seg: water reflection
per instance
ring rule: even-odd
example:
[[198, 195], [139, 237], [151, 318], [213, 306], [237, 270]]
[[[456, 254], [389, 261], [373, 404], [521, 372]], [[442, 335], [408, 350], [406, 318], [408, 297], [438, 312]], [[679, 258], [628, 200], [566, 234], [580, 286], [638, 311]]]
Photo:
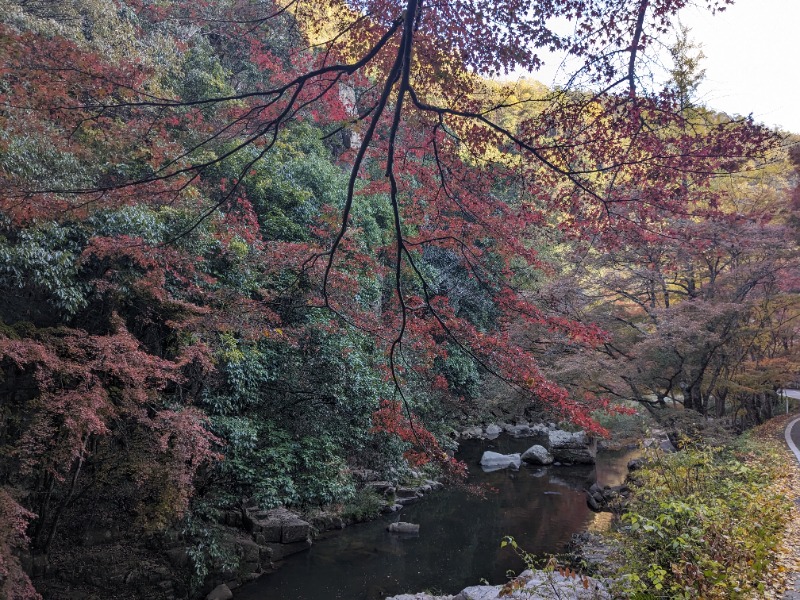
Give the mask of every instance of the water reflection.
[[[510, 534], [529, 552], [540, 554], [561, 552], [574, 533], [596, 525], [595, 516], [586, 506], [584, 489], [596, 478], [601, 485], [615, 485], [623, 480], [630, 453], [600, 454], [597, 466], [553, 467], [523, 467], [518, 471], [507, 470], [484, 473], [478, 465], [482, 451], [492, 450], [504, 453], [523, 452], [531, 441], [502, 438], [493, 441], [471, 441], [463, 443], [459, 457], [470, 465], [470, 483], [491, 486], [494, 490], [482, 498], [458, 489], [449, 489], [434, 494], [394, 515], [328, 535], [315, 543], [309, 552], [290, 557], [279, 570], [237, 591], [237, 597], [246, 600], [264, 600], [278, 598], [289, 600], [381, 600], [389, 595], [426, 590], [443, 593], [454, 593], [483, 579], [493, 583], [504, 582], [508, 570], [521, 571], [524, 565], [509, 548], [500, 549], [500, 540]], [[413, 536], [391, 534], [385, 531], [387, 523], [399, 520], [420, 523], [420, 533]]]

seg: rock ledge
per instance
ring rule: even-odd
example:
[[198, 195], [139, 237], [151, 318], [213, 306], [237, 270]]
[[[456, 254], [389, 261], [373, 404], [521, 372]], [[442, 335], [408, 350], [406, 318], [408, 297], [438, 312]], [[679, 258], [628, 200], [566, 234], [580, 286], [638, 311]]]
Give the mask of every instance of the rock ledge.
[[562, 600], [566, 598], [573, 600], [613, 600], [606, 581], [583, 575], [563, 575], [557, 571], [537, 571], [527, 570], [514, 579], [514, 585], [480, 586], [473, 586], [466, 588], [454, 596], [434, 596], [422, 593], [414, 594], [403, 594], [391, 597], [385, 600], [505, 600], [509, 599], [522, 600]]

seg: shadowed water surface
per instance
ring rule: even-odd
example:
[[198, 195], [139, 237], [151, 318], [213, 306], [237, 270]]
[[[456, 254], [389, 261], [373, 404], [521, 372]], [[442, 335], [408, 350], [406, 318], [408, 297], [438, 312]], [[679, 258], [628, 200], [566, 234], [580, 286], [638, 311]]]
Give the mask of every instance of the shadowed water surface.
[[[501, 538], [511, 534], [529, 552], [541, 554], [562, 552], [574, 533], [585, 530], [595, 516], [586, 506], [585, 488], [596, 479], [601, 485], [614, 485], [623, 481], [631, 452], [599, 453], [597, 467], [564, 466], [538, 467], [523, 466], [518, 472], [507, 470], [484, 473], [478, 464], [484, 449], [505, 453], [522, 452], [531, 445], [531, 440], [504, 438], [492, 441], [471, 440], [462, 443], [458, 457], [468, 463], [470, 471], [469, 483], [489, 486], [494, 489], [481, 498], [462, 489], [448, 489], [435, 493], [397, 513], [366, 524], [356, 525], [317, 540], [310, 551], [290, 557], [279, 570], [237, 591], [236, 598], [246, 600], [381, 600], [390, 595], [424, 590], [452, 594], [483, 579], [495, 584], [505, 581], [507, 570], [522, 571], [524, 565], [509, 548], [500, 549]], [[386, 531], [387, 523], [400, 520], [420, 524], [420, 533], [414, 536], [391, 534]]]

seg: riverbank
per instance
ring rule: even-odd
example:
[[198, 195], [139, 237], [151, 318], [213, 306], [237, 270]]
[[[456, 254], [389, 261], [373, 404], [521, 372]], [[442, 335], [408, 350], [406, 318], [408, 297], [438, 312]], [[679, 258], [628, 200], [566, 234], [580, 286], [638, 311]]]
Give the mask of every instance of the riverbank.
[[[655, 448], [646, 452], [643, 466], [632, 474], [630, 485], [634, 491], [613, 531], [600, 536], [592, 535], [588, 561], [581, 565], [595, 576], [575, 575], [576, 581], [586, 581], [615, 598], [630, 596], [699, 598], [722, 600], [730, 598], [796, 600], [800, 595], [792, 591], [800, 580], [800, 465], [784, 443], [784, 427], [793, 416], [777, 418], [740, 436], [725, 436], [714, 423], [707, 424], [711, 429], [707, 441], [696, 429], [694, 437], [684, 437], [681, 452], [665, 453]], [[500, 586], [476, 586], [451, 596], [417, 594], [394, 596], [390, 600], [487, 600], [528, 597], [522, 587], [518, 593]], [[580, 597], [572, 593], [553, 586], [549, 587], [564, 597]], [[599, 556], [602, 569], [593, 568], [591, 555]]]
[[[251, 504], [215, 515], [216, 521], [203, 521], [194, 529], [207, 536], [205, 560], [216, 561], [216, 574], [203, 575], [207, 584], [193, 595], [191, 577], [199, 562], [184, 533], [174, 531], [165, 536], [122, 534], [115, 524], [115, 515], [77, 504], [75, 510], [92, 515], [92, 523], [81, 534], [78, 544], [56, 549], [48, 561], [30, 561], [28, 566], [48, 600], [148, 598], [158, 600], [195, 597], [259, 599], [277, 588], [279, 595], [295, 600], [340, 598], [373, 600], [414, 589], [441, 589], [452, 593], [482, 579], [501, 585], [508, 568], [520, 573], [528, 565], [503, 563], [496, 547], [504, 535], [512, 534], [533, 554], [559, 553], [573, 533], [592, 528], [595, 519], [585, 506], [592, 482], [606, 477], [610, 485], [621, 483], [627, 473], [627, 458], [591, 466], [532, 466], [486, 474], [478, 465], [485, 452], [520, 456], [535, 443], [551, 437], [577, 439], [552, 425], [494, 424], [472, 429], [462, 440], [462, 449], [471, 448], [468, 463], [478, 479], [470, 484], [491, 494], [487, 503], [453, 489], [430, 494], [442, 485], [416, 472], [406, 481], [382, 481], [377, 472], [358, 472], [361, 495], [346, 506], [297, 514], [282, 510], [264, 511]], [[673, 458], [657, 455], [655, 471], [662, 480], [695, 481], [690, 486], [652, 487], [646, 494], [664, 503], [633, 507], [642, 525], [633, 534], [630, 520], [616, 534], [617, 546], [636, 548], [637, 565], [622, 552], [614, 559], [624, 565], [615, 573], [597, 573], [592, 581], [634, 574], [649, 587], [694, 575], [672, 572], [674, 563], [658, 564], [639, 550], [653, 545], [642, 535], [645, 526], [654, 527], [653, 515], [671, 514], [678, 523], [684, 516], [682, 504], [697, 508], [708, 498], [715, 498], [704, 514], [721, 520], [697, 535], [714, 540], [719, 532], [738, 531], [736, 541], [746, 540], [752, 519], [744, 508], [768, 520], [748, 544], [743, 560], [756, 563], [741, 576], [742, 564], [726, 564], [738, 548], [719, 550], [725, 560], [711, 558], [730, 571], [716, 586], [740, 576], [755, 598], [780, 598], [800, 571], [795, 551], [800, 534], [799, 508], [800, 469], [783, 443], [783, 427], [789, 418], [780, 417], [738, 439], [723, 438], [719, 425], [712, 422], [692, 425], [697, 442]], [[352, 563], [363, 569], [374, 584], [368, 590], [348, 588], [346, 571]], [[400, 519], [422, 524], [419, 534], [392, 535], [385, 531], [387, 523]], [[283, 592], [293, 586], [292, 580], [329, 582], [333, 589]], [[321, 562], [306, 552], [317, 535], [326, 537]], [[703, 561], [703, 545], [688, 540], [693, 562]], [[649, 446], [671, 448], [665, 437], [678, 438], [673, 430]], [[739, 505], [737, 513], [721, 509], [729, 502]], [[607, 548], [596, 546], [590, 554], [605, 556]], [[349, 529], [349, 525], [376, 518], [374, 523]], [[740, 499], [741, 481], [753, 484]], [[491, 524], [484, 529], [472, 529], [473, 522]], [[716, 449], [704, 448], [702, 440], [712, 440]], [[663, 581], [654, 581], [652, 574], [664, 571]], [[713, 482], [720, 472], [730, 483]], [[729, 456], [720, 468], [716, 456]], [[646, 469], [636, 477], [650, 478]], [[446, 538], [454, 530], [460, 538]], [[475, 587], [475, 594], [491, 592]], [[288, 563], [272, 572], [283, 559]], [[682, 525], [697, 526], [690, 519]]]
[[[286, 560], [306, 552], [316, 538], [325, 538], [325, 544], [333, 544], [343, 528], [347, 537], [352, 525], [379, 519], [377, 544], [392, 549], [399, 541], [387, 542], [383, 529], [390, 520], [422, 519], [414, 516], [413, 506], [424, 499], [427, 513], [431, 496], [443, 485], [420, 472], [410, 471], [405, 479], [384, 480], [378, 472], [363, 469], [353, 472], [359, 491], [354, 499], [320, 509], [292, 512], [282, 509], [266, 511], [246, 500], [239, 506], [210, 512], [163, 533], [123, 527], [118, 512], [77, 499], [63, 518], [69, 526], [48, 555], [25, 560], [37, 586], [49, 600], [149, 598], [155, 600], [203, 598], [217, 590], [215, 597], [234, 592], [238, 596], [254, 580], [272, 572]], [[593, 467], [577, 468], [578, 476], [570, 477], [571, 468], [562, 466], [521, 472], [543, 491], [531, 491], [517, 472], [499, 473], [489, 485], [509, 495], [514, 487], [545, 503], [536, 510], [546, 510], [558, 501], [567, 500], [572, 508], [563, 512], [566, 516], [579, 508], [586, 513], [582, 489]], [[478, 439], [462, 439], [462, 446], [475, 446], [478, 455], [469, 458], [478, 473], [480, 454], [489, 449], [521, 453], [539, 439], [512, 436], [499, 425], [490, 424], [482, 428]], [[557, 427], [515, 422], [516, 433], [537, 432], [545, 437]], [[464, 513], [452, 517], [440, 516], [438, 521], [459, 529]], [[581, 524], [561, 517], [553, 519], [562, 529], [579, 528]], [[483, 534], [495, 544], [509, 531], [505, 528]], [[431, 523], [423, 530], [421, 540], [427, 541], [439, 524]], [[360, 556], [360, 548], [334, 550], [344, 555]], [[459, 486], [453, 495], [472, 495]], [[468, 583], [476, 581], [482, 574], [464, 580]], [[499, 428], [502, 440], [494, 434]], [[81, 521], [78, 515], [90, 515]]]
[[[800, 511], [798, 507], [800, 484], [800, 468], [783, 440], [783, 430], [788, 418], [780, 417], [738, 436], [709, 436], [707, 440], [699, 431], [683, 439], [681, 451], [673, 454], [646, 452], [643, 467], [631, 475], [631, 484], [634, 494], [626, 504], [623, 516], [608, 539], [616, 550], [613, 561], [618, 565], [610, 575], [619, 582], [619, 594], [676, 596], [708, 599], [749, 598], [753, 600], [781, 598], [800, 567], [797, 550], [800, 537]], [[722, 431], [712, 423], [715, 435]]]
[[[437, 590], [431, 598], [458, 598], [457, 590], [471, 590], [458, 599], [493, 598], [503, 587], [507, 568], [519, 573], [529, 566], [523, 561], [506, 563], [498, 546], [503, 536], [512, 534], [526, 550], [539, 556], [561, 551], [573, 534], [593, 527], [597, 517], [587, 509], [587, 492], [596, 479], [609, 486], [621, 483], [627, 474], [628, 457], [624, 453], [609, 463], [604, 452], [596, 466], [531, 466], [485, 473], [478, 464], [486, 451], [519, 455], [537, 439], [511, 436], [507, 430], [490, 440], [495, 427], [486, 426], [479, 437], [462, 441], [462, 451], [475, 477], [469, 484], [488, 493], [485, 499], [452, 487], [432, 494], [439, 485], [417, 473], [414, 481], [380, 483], [375, 472], [360, 473], [362, 490], [369, 490], [370, 502], [339, 507], [339, 512], [317, 511], [299, 515], [282, 511], [261, 511], [253, 506], [219, 515], [220, 523], [214, 524], [218, 556], [234, 555], [239, 561], [209, 580], [200, 597], [260, 599], [269, 594], [299, 600], [338, 599], [379, 600], [409, 590]], [[650, 444], [656, 467], [636, 472], [646, 492], [637, 494], [657, 503], [634, 504], [632, 510], [643, 525], [633, 533], [631, 520], [607, 540], [631, 551], [618, 553], [614, 560], [622, 564], [618, 572], [596, 572], [590, 580], [575, 574], [574, 581], [604, 584], [604, 577], [637, 574], [648, 586], [658, 583], [647, 578], [657, 564], [641, 550], [652, 543], [641, 535], [653, 514], [670, 514], [683, 532], [698, 526], [690, 519], [680, 523], [681, 505], [697, 506], [713, 524], [683, 549], [697, 562], [704, 560], [702, 541], [721, 531], [735, 532], [735, 543], [718, 562], [728, 578], [739, 577], [751, 590], [752, 597], [779, 599], [800, 568], [793, 551], [800, 534], [800, 517], [797, 506], [800, 471], [782, 440], [786, 418], [778, 418], [742, 437], [719, 441], [714, 423], [695, 433], [715, 440], [716, 449], [707, 449], [700, 443], [674, 455], [661, 454], [655, 448], [667, 444], [665, 437]], [[114, 515], [95, 515], [96, 522], [79, 546], [65, 550], [47, 564], [31, 566], [45, 570], [41, 579], [54, 583], [43, 590], [49, 600], [148, 598], [158, 600], [192, 597], [186, 572], [192, 568], [190, 550], [182, 537], [119, 537], [115, 529], [103, 524]], [[421, 524], [419, 534], [387, 533], [386, 526], [396, 519]], [[667, 490], [651, 483], [655, 480], [691, 481], [684, 489], [675, 483]], [[530, 576], [568, 577], [556, 568], [534, 573]], [[667, 573], [661, 585], [671, 585], [670, 578], [688, 577], [687, 573]], [[748, 559], [754, 561], [749, 578], [740, 573]], [[325, 540], [308, 552], [310, 538], [319, 535]], [[291, 587], [311, 583], [322, 586], [304, 591]], [[609, 547], [595, 546], [590, 554], [601, 556]], [[753, 524], [753, 514], [761, 515], [766, 522]], [[284, 566], [264, 577], [264, 571], [280, 564]], [[473, 586], [482, 579], [492, 582], [493, 586]], [[377, 516], [377, 522], [348, 526]], [[378, 513], [399, 505], [403, 511]], [[723, 508], [733, 502], [738, 513]], [[359, 579], [369, 582], [367, 588], [359, 588]], [[704, 597], [717, 598], [712, 587]], [[631, 552], [640, 563], [632, 565]], [[740, 552], [743, 543], [749, 556]]]
[[[586, 488], [595, 480], [612, 485], [622, 481], [631, 454], [599, 452], [597, 465], [523, 466], [517, 471], [510, 469], [485, 472], [479, 465], [480, 457], [489, 449], [505, 454], [523, 451], [532, 444], [529, 439], [502, 436], [494, 440], [473, 439], [463, 441], [459, 456], [469, 464], [471, 475], [467, 486], [448, 487], [404, 508], [401, 512], [382, 516], [378, 520], [327, 534], [307, 552], [289, 558], [277, 571], [235, 591], [236, 597], [245, 600], [259, 600], [265, 597], [282, 597], [297, 600], [382, 600], [388, 596], [428, 589], [439, 595], [453, 594], [484, 579], [495, 584], [505, 583], [507, 571], [523, 572], [527, 565], [509, 548], [500, 548], [504, 535], [512, 535], [526, 547], [540, 554], [563, 553], [573, 534], [592, 527], [597, 517], [586, 505]], [[420, 525], [419, 533], [398, 535], [387, 532], [387, 526], [397, 519]]]

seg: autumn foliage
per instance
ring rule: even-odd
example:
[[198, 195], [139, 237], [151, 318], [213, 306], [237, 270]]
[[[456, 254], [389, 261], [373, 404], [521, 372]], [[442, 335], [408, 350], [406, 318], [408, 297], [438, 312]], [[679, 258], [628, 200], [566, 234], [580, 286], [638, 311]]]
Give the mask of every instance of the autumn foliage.
[[[769, 250], [796, 228], [784, 195], [740, 208], [738, 192], [718, 182], [759, 170], [778, 138], [750, 121], [685, 108], [685, 88], [649, 89], [641, 69], [684, 0], [557, 2], [346, 1], [97, 3], [87, 0], [48, 9], [38, 3], [12, 2], [4, 7], [0, 50], [0, 387], [4, 400], [0, 433], [0, 511], [17, 533], [0, 543], [0, 568], [27, 590], [10, 550], [24, 549], [26, 532], [36, 553], [58, 542], [64, 513], [85, 497], [110, 496], [144, 530], [162, 529], [187, 514], [198, 489], [218, 507], [248, 497], [266, 506], [331, 502], [352, 493], [351, 467], [373, 467], [395, 473], [430, 462], [456, 476], [464, 470], [447, 452], [458, 418], [481, 419], [491, 409], [542, 414], [603, 434], [591, 413], [617, 409], [620, 398], [660, 404], [685, 382], [689, 407], [708, 413], [709, 395], [769, 388], [792, 368], [796, 283], [788, 277], [797, 255]], [[485, 77], [539, 67], [543, 48], [559, 49], [582, 65], [569, 90], [492, 82]], [[653, 348], [668, 338], [679, 357], [699, 327], [709, 328], [706, 362], [665, 358]], [[554, 18], [574, 23], [571, 35], [550, 30]], [[730, 318], [728, 308], [746, 299], [750, 313]], [[774, 222], [767, 214], [773, 206], [788, 207]], [[747, 328], [757, 318], [782, 326]], [[755, 381], [767, 363], [777, 375]], [[707, 1], [713, 11], [729, 2]], [[651, 384], [667, 373], [669, 385]]]

